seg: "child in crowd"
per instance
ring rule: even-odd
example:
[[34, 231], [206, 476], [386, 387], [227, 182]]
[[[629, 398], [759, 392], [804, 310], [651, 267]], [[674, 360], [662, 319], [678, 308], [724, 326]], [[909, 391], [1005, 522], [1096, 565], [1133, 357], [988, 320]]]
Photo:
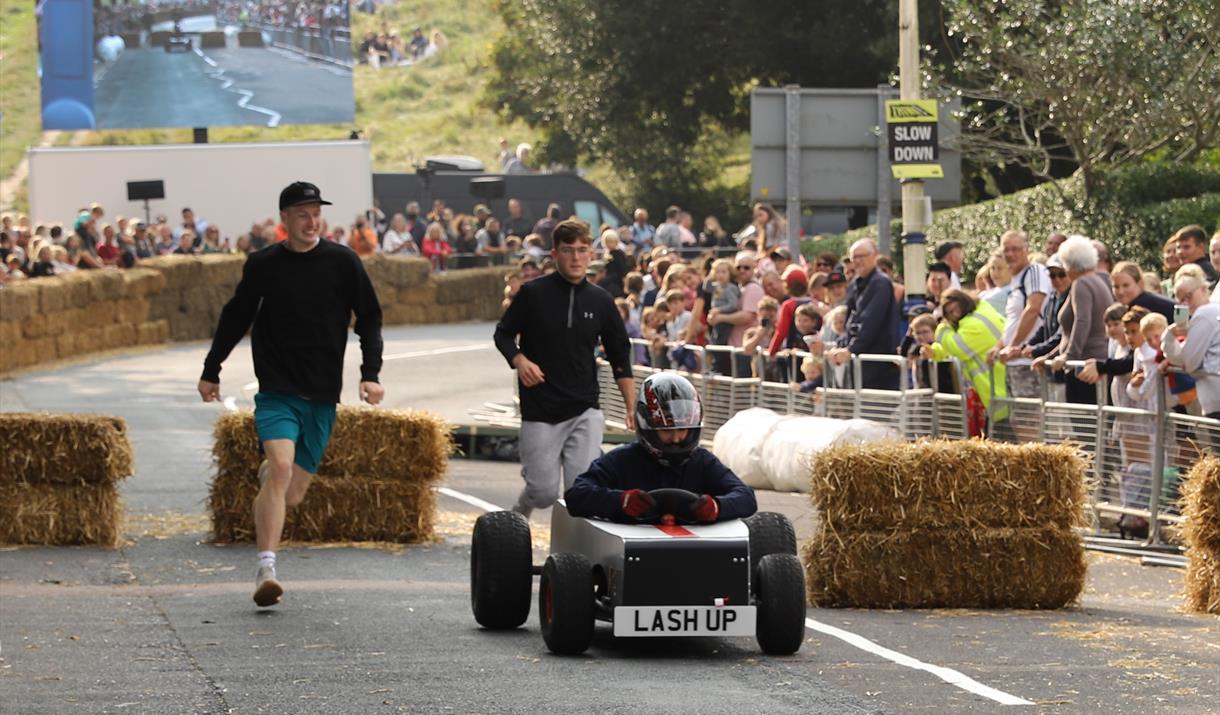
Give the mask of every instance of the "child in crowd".
[[[736, 311], [740, 302], [741, 294], [739, 286], [733, 280], [733, 263], [727, 259], [718, 259], [712, 264], [711, 275], [704, 284], [704, 290], [712, 296], [709, 310], [718, 310], [722, 313], [730, 313]], [[709, 326], [710, 343], [716, 345], [727, 345], [733, 326], [727, 322]]]
[[932, 358], [932, 345], [935, 340], [935, 334], [938, 320], [931, 313], [925, 313], [915, 317], [909, 324], [906, 356], [908, 360], [908, 367], [911, 377], [910, 384], [924, 388], [931, 387], [930, 367], [928, 363], [919, 363], [921, 357], [926, 360]]
[[[1196, 380], [1191, 376], [1183, 373], [1169, 372], [1166, 374], [1167, 386], [1167, 401], [1166, 408], [1182, 414], [1201, 415], [1197, 398]], [[1155, 362], [1158, 370], [1165, 361], [1162, 343], [1162, 335], [1168, 327], [1168, 322], [1164, 316], [1158, 313], [1150, 313], [1141, 320], [1140, 328], [1147, 344], [1155, 353]]]
[[[642, 338], [641, 324], [632, 318], [630, 301], [623, 298], [616, 298], [615, 304], [623, 321], [629, 339]], [[643, 365], [647, 364], [647, 350], [643, 345], [632, 345], [632, 360], [633, 364]]]
[[668, 362], [665, 343], [667, 337], [666, 330], [669, 319], [669, 308], [667, 302], [660, 302], [644, 309], [642, 327], [641, 331], [643, 338], [649, 341], [649, 362], [651, 366], [659, 369], [668, 367]]
[[845, 335], [845, 331], [846, 315], [847, 311], [846, 306], [840, 305], [829, 311], [825, 316], [821, 337], [824, 344], [834, 346], [839, 339]]
[[822, 387], [822, 359], [811, 355], [805, 357], [802, 361], [800, 367], [804, 380], [795, 384], [796, 389], [802, 393], [814, 393], [818, 388]]
[[[1123, 465], [1119, 485], [1119, 495], [1122, 506], [1132, 508], [1146, 508], [1149, 499], [1151, 476], [1151, 447], [1149, 436], [1153, 430], [1151, 415], [1120, 414], [1115, 417], [1113, 431], [1120, 444]], [[1140, 328], [1141, 320], [1149, 315], [1149, 311], [1139, 306], [1124, 311], [1117, 319], [1124, 336], [1113, 357], [1124, 357], [1131, 353], [1138, 373], [1114, 376], [1111, 382], [1111, 400], [1114, 406], [1152, 411], [1155, 407], [1155, 381], [1146, 381], [1144, 367], [1150, 364], [1155, 366], [1155, 352], [1146, 344]], [[1124, 513], [1119, 520], [1120, 532], [1146, 533], [1148, 524], [1145, 518]], [[1121, 303], [1106, 310], [1107, 332], [1110, 332], [1113, 313]]]
[[[665, 302], [668, 307], [669, 317], [666, 326], [666, 334], [669, 339], [677, 342], [686, 331], [692, 318], [692, 314], [686, 307], [687, 294], [682, 288], [672, 288], [665, 295]], [[697, 355], [680, 344], [669, 349], [667, 356], [672, 367], [695, 371], [698, 365]]]
[[[768, 345], [774, 333], [779, 312], [779, 304], [772, 296], [766, 296], [759, 301], [757, 308], [758, 323], [744, 331], [742, 348], [745, 356], [749, 356], [752, 376], [759, 377], [769, 381], [777, 381], [778, 376], [774, 362], [765, 355], [757, 355], [760, 347]], [[739, 367], [737, 377], [746, 377], [744, 367]]]

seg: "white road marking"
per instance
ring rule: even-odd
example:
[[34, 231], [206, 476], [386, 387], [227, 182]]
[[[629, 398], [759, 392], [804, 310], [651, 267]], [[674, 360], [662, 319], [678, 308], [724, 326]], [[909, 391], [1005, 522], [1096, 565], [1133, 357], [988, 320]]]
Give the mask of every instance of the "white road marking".
[[1035, 705], [1035, 703], [981, 684], [958, 671], [948, 668], [925, 663], [914, 658], [881, 646], [865, 638], [845, 630], [808, 618], [805, 622], [807, 628], [839, 639], [855, 647], [891, 661], [902, 666], [927, 672], [950, 684], [1004, 705]]
[[489, 343], [483, 343], [469, 345], [410, 352], [394, 354], [383, 356], [383, 361], [414, 358], [482, 350], [493, 349], [495, 344]]
[[[1035, 703], [982, 684], [960, 672], [946, 667], [929, 664], [880, 645], [868, 639], [850, 632], [810, 618], [805, 618], [805, 624], [808, 629], [837, 638], [857, 648], [873, 654], [905, 667], [929, 673], [949, 684], [1004, 705], [1035, 705]], [[473, 496], [444, 487], [438, 487], [436, 491], [487, 511], [500, 511], [500, 507]]]
[[273, 128], [278, 126], [282, 118], [281, 114], [269, 109], [254, 105], [249, 103], [255, 93], [244, 89], [233, 89], [233, 81], [224, 76], [226, 71], [197, 47], [193, 51], [214, 69], [205, 73], [210, 77], [221, 82], [221, 89], [240, 95], [237, 105], [241, 108], [260, 113], [268, 116], [267, 126]]
[[445, 487], [437, 487], [436, 491], [442, 494], [456, 499], [488, 512], [493, 511], [504, 511], [501, 507], [473, 496]]

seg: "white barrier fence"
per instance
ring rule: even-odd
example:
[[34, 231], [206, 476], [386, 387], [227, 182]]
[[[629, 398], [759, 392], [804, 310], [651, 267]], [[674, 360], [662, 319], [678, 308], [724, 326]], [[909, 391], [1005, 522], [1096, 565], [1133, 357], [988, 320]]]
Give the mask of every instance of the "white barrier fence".
[[[1040, 398], [991, 398], [988, 414], [992, 418], [988, 437], [1008, 441], [1071, 442], [1094, 458], [1090, 489], [1094, 530], [1101, 530], [1102, 515], [1139, 517], [1148, 521], [1147, 544], [1162, 544], [1163, 527], [1182, 522], [1177, 502], [1179, 483], [1202, 453], [1220, 446], [1220, 420], [1166, 410], [1165, 379], [1159, 380], [1158, 411], [1109, 406], [1107, 376], [1098, 379], [1096, 404], [1070, 403], [1051, 399], [1050, 384], [1043, 373]], [[927, 371], [930, 386], [912, 385], [912, 371], [906, 358], [888, 355], [855, 355], [845, 369], [837, 373], [828, 363], [823, 366], [824, 386], [810, 393], [801, 392], [795, 383], [767, 381], [752, 375], [765, 373], [763, 355], [746, 356], [741, 349], [724, 346], [685, 346], [669, 343], [667, 349], [683, 347], [695, 355], [695, 370], [679, 369], [700, 390], [704, 406], [704, 442], [710, 444], [717, 429], [739, 411], [759, 406], [784, 414], [868, 419], [890, 427], [909, 440], [927, 436], [961, 440], [969, 437], [967, 400], [958, 387], [965, 384], [960, 363], [953, 359], [946, 365], [954, 385], [938, 385], [941, 370], [933, 363]], [[626, 409], [607, 362], [599, 359], [599, 379], [602, 408], [611, 427], [623, 428]], [[862, 388], [861, 370], [868, 364], [893, 364], [901, 375], [898, 390]], [[793, 350], [777, 359], [788, 361], [786, 375], [799, 375], [799, 364], [809, 353]], [[632, 367], [637, 381], [661, 369], [638, 364]], [[650, 349], [649, 341], [633, 338], [633, 355]], [[1069, 369], [1082, 365], [1068, 362]]]

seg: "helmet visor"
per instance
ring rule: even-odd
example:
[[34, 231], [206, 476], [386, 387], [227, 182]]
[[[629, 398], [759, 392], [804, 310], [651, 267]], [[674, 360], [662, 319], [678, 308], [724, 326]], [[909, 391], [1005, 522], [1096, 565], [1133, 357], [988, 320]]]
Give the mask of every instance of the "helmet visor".
[[649, 428], [656, 430], [685, 429], [700, 427], [702, 420], [701, 405], [698, 400], [671, 399], [655, 401], [647, 405], [649, 412]]

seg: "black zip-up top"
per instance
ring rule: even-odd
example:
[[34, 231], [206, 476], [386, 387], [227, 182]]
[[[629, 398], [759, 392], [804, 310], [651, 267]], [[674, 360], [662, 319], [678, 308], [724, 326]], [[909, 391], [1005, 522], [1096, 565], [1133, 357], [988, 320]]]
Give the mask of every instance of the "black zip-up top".
[[600, 339], [616, 380], [632, 376], [629, 343], [624, 324], [611, 296], [602, 288], [585, 280], [575, 285], [556, 272], [524, 283], [496, 326], [494, 337], [496, 347], [510, 364], [517, 354], [522, 353], [542, 370], [545, 381], [533, 387], [519, 386], [522, 420], [556, 424], [599, 406], [595, 350]]
[[321, 239], [313, 249], [302, 253], [294, 252], [280, 242], [249, 255], [235, 293], [222, 311], [210, 351], [205, 359], [202, 380], [219, 383], [220, 366], [253, 323], [251, 338], [254, 365], [260, 391], [285, 393], [323, 402], [339, 403], [348, 326], [354, 312], [356, 319], [354, 330], [359, 335], [363, 359], [361, 369], [362, 381], [377, 382], [382, 363], [381, 310], [375, 291], [359, 257], [347, 247]]

